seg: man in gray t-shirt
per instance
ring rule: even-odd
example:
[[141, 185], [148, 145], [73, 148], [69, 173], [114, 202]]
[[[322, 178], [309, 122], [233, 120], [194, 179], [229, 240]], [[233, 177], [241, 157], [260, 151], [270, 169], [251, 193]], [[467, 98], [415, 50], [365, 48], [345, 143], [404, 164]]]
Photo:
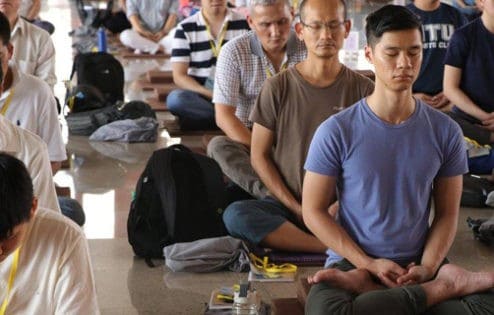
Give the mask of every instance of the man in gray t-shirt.
[[339, 62], [338, 53], [351, 27], [350, 21], [346, 19], [346, 8], [341, 0], [306, 0], [300, 7], [301, 21], [295, 25], [298, 37], [305, 42], [308, 53], [307, 59], [266, 81], [260, 93], [250, 118], [253, 122], [251, 149], [251, 158], [253, 167], [270, 192], [269, 196], [259, 200], [240, 201], [231, 205], [227, 208], [223, 217], [228, 230], [233, 236], [269, 247], [283, 250], [313, 252], [323, 252], [327, 249], [321, 242], [307, 231], [301, 217], [301, 194], [303, 165], [310, 141], [318, 125], [328, 117], [372, 92], [373, 85], [370, 80], [350, 70]]

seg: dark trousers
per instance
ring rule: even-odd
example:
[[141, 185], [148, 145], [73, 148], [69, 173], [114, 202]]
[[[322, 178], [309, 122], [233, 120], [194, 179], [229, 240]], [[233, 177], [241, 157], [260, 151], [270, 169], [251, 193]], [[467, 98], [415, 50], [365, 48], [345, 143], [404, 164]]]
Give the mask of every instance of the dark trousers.
[[463, 132], [464, 136], [474, 140], [483, 145], [487, 144], [491, 144], [491, 133], [489, 130], [482, 128], [480, 121], [473, 117], [461, 111], [454, 107], [453, 110], [447, 114], [459, 124]]
[[[418, 314], [433, 315], [490, 315], [494, 314], [494, 293], [487, 291], [482, 293], [466, 296], [460, 299], [454, 299], [443, 302], [427, 309], [427, 302], [425, 293], [420, 285], [413, 285], [396, 288], [371, 291], [358, 295], [334, 286], [328, 283], [324, 282], [312, 286], [307, 299], [305, 310], [305, 315], [327, 315], [331, 314], [346, 315], [357, 315], [361, 314], [366, 315], [414, 315]], [[346, 260], [342, 260], [333, 267], [343, 271], [348, 271], [356, 268]]]

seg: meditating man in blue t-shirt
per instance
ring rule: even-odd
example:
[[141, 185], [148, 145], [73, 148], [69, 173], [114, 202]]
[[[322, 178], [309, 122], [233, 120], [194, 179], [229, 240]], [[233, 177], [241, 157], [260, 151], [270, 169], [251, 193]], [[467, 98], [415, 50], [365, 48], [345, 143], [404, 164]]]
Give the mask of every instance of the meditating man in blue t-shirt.
[[444, 92], [454, 105], [452, 116], [460, 125], [466, 136], [482, 144], [494, 144], [494, 0], [478, 0], [478, 4], [483, 8], [483, 15], [456, 31], [450, 41], [445, 61], [444, 82]]
[[[444, 261], [456, 234], [463, 174], [467, 172], [466, 153], [460, 128], [444, 114], [412, 96], [412, 85], [418, 74], [422, 59], [421, 23], [418, 17], [402, 6], [384, 6], [368, 16], [366, 22], [367, 45], [365, 49], [366, 59], [375, 66], [375, 91], [351, 107], [333, 116], [321, 124], [312, 141], [307, 159], [302, 200], [303, 219], [309, 228], [329, 249], [326, 268], [307, 278], [312, 285], [306, 304], [306, 314], [422, 314], [434, 308], [435, 314], [494, 314], [494, 293], [471, 294], [494, 288], [494, 271], [473, 273]], [[335, 198], [335, 187], [339, 202], [338, 218], [334, 219], [328, 212], [328, 207]], [[429, 220], [432, 196], [436, 213], [430, 226]]]

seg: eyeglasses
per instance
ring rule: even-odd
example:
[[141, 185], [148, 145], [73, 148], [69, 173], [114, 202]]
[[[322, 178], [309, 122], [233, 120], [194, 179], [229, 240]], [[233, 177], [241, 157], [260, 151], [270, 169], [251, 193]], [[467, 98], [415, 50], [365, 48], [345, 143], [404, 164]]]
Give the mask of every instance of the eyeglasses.
[[309, 29], [314, 33], [321, 33], [323, 29], [329, 29], [330, 33], [335, 33], [339, 28], [341, 26], [346, 22], [344, 21], [333, 21], [325, 23], [321, 22], [315, 22], [310, 24], [306, 24], [305, 22], [301, 20], [301, 24], [305, 27]]

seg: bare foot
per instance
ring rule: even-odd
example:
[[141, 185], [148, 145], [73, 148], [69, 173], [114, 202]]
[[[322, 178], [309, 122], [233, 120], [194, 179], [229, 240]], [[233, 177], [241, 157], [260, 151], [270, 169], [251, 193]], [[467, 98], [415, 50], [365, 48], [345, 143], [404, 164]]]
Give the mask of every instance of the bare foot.
[[455, 297], [459, 297], [474, 293], [483, 291], [494, 288], [494, 272], [470, 272], [456, 265], [451, 264], [447, 264], [441, 267], [435, 280], [443, 281], [443, 284], [447, 285], [450, 291]]
[[336, 286], [348, 291], [360, 294], [369, 291], [383, 289], [383, 286], [378, 284], [373, 281], [368, 271], [364, 269], [354, 269], [347, 272], [341, 271], [337, 269], [332, 268], [328, 269], [321, 270], [312, 276], [308, 276], [308, 282], [312, 284], [322, 282], [328, 282]]

